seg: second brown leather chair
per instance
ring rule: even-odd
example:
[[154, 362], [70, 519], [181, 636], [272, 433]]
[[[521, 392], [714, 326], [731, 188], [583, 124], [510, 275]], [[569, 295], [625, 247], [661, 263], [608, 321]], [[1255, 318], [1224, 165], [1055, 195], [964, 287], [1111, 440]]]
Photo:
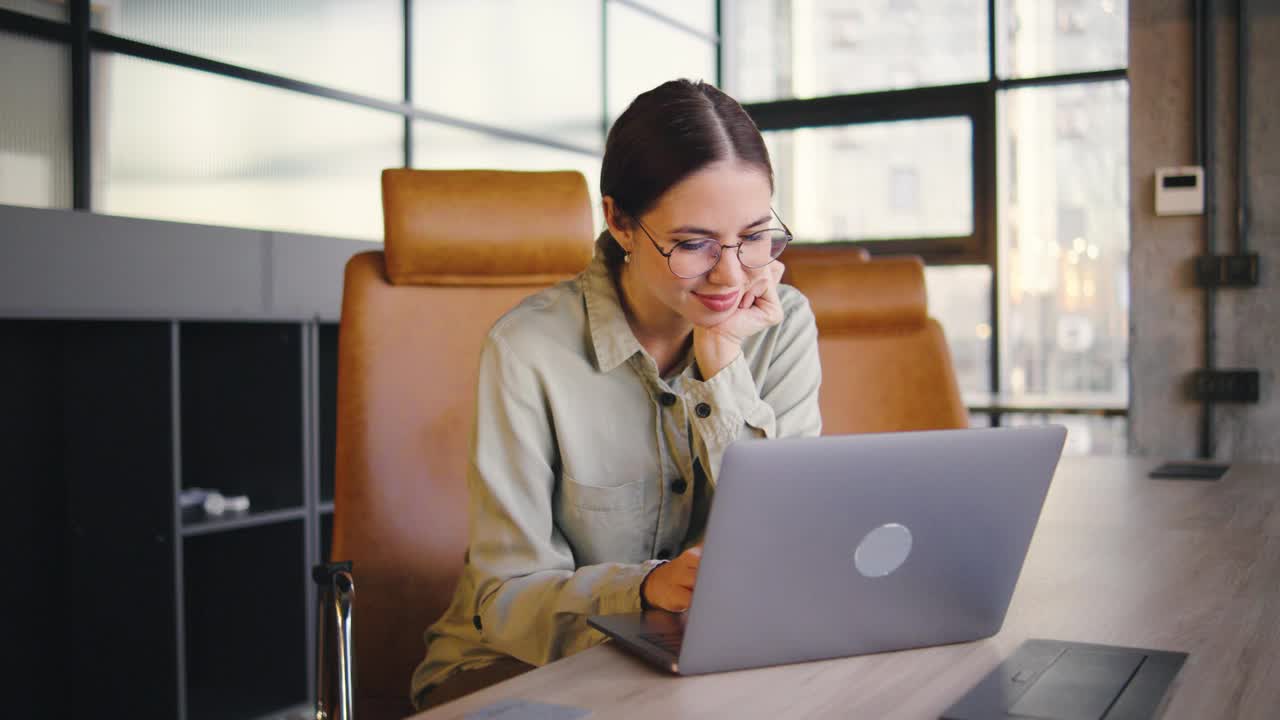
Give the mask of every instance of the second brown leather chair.
[[542, 173], [390, 170], [383, 174], [385, 250], [357, 255], [347, 265], [339, 342], [337, 458], [332, 558], [353, 561], [356, 586], [354, 632], [357, 717], [363, 720], [403, 717], [412, 711], [408, 698], [411, 674], [424, 655], [422, 632], [446, 610], [462, 568], [468, 537], [466, 471], [480, 350], [487, 331], [502, 314], [535, 290], [580, 272], [589, 262], [593, 245], [590, 205], [585, 179], [577, 172]]
[[923, 264], [916, 256], [869, 259], [856, 251], [834, 254], [824, 249], [799, 247], [791, 249], [782, 257], [787, 266], [786, 280], [806, 294], [816, 315], [823, 375], [820, 398], [824, 434], [837, 434], [963, 428], [969, 426], [943, 330], [935, 319], [928, 317]]

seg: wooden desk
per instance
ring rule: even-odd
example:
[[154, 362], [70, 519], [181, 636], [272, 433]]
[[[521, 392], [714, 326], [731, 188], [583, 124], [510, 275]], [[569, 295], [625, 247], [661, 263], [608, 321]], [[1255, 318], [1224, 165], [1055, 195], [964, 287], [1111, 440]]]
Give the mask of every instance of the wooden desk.
[[1276, 718], [1280, 712], [1280, 465], [1236, 465], [1221, 481], [1149, 480], [1145, 475], [1157, 462], [1131, 458], [1068, 458], [1059, 467], [1002, 632], [991, 639], [965, 644], [686, 678], [666, 675], [607, 643], [415, 717], [419, 720], [453, 719], [502, 699], [514, 698], [591, 708], [591, 718], [935, 718], [1028, 637], [1135, 646], [1191, 653], [1165, 700], [1164, 718]]

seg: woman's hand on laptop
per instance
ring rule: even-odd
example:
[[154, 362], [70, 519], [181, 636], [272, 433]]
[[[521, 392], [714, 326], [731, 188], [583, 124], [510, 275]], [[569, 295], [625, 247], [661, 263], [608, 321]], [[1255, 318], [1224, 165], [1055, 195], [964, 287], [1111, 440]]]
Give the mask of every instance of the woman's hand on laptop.
[[642, 597], [648, 606], [674, 612], [684, 612], [690, 605], [703, 546], [698, 545], [688, 549], [672, 560], [657, 567], [650, 572], [643, 581], [641, 588]]

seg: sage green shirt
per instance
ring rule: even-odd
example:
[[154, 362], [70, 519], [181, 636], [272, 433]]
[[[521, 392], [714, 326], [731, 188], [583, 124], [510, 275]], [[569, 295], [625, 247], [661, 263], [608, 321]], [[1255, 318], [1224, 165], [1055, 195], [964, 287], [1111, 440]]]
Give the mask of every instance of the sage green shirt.
[[742, 354], [708, 381], [700, 380], [691, 351], [668, 377], [661, 378], [656, 364], [630, 331], [612, 276], [599, 252], [582, 275], [529, 297], [494, 324], [481, 351], [476, 417], [468, 475], [471, 533], [466, 565], [449, 610], [424, 633], [428, 652], [412, 678], [412, 698], [458, 670], [480, 668], [506, 655], [538, 666], [597, 644], [605, 637], [585, 624], [588, 615], [639, 611], [639, 586], [649, 570], [701, 539], [723, 452], [739, 437], [817, 436], [821, 426], [818, 402], [820, 375], [816, 326], [807, 299], [791, 286], [778, 286], [785, 319], [745, 341]]

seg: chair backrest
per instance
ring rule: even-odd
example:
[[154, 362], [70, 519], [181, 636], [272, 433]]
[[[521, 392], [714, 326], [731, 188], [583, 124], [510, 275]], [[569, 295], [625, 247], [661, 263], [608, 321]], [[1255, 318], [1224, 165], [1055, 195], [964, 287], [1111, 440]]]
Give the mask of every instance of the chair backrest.
[[593, 248], [590, 203], [585, 180], [578, 172], [425, 171], [402, 169], [384, 171], [382, 181], [385, 227], [385, 251], [356, 254], [346, 268], [339, 342], [335, 500], [332, 559], [352, 561], [356, 585], [354, 633], [357, 717], [365, 719], [406, 715], [411, 673], [424, 654], [422, 632], [446, 610], [463, 565], [468, 536], [466, 472], [469, 437], [473, 422], [479, 353], [488, 329], [502, 314], [535, 290], [578, 273], [588, 264]]
[[796, 247], [783, 258], [787, 266], [786, 280], [806, 294], [815, 312], [823, 374], [820, 398], [824, 434], [837, 434], [959, 428], [968, 427], [967, 412], [961, 398], [945, 337], [937, 321], [928, 316], [923, 264], [917, 257], [891, 257], [871, 259], [856, 253], [833, 254]]

